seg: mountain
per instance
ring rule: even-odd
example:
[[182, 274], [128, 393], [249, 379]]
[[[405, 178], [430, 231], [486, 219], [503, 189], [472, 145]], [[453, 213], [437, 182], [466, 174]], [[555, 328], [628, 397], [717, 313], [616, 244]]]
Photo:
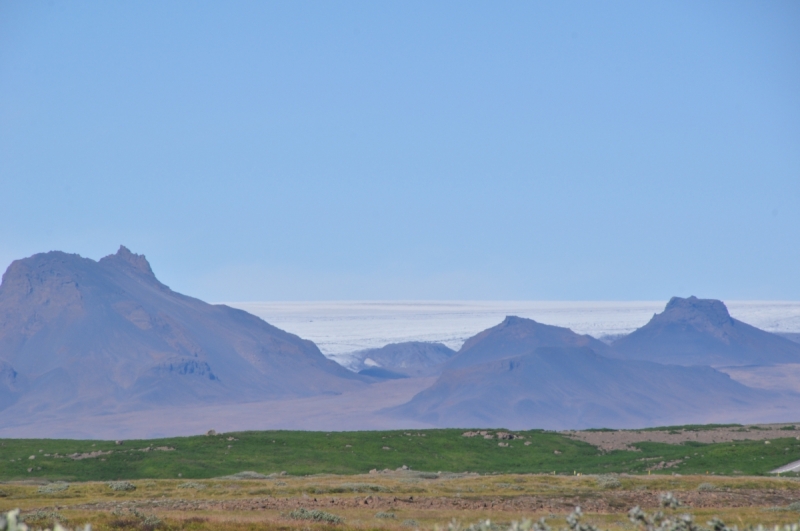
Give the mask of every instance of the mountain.
[[781, 337], [783, 337], [787, 339], [796, 343], [800, 343], [800, 333], [795, 333], [779, 332], [775, 334]]
[[[709, 367], [688, 367], [607, 358], [586, 347], [541, 347], [524, 355], [456, 368], [448, 368], [432, 386], [416, 395], [409, 403], [385, 411], [389, 415], [431, 423], [440, 427], [478, 427], [501, 426], [513, 429], [535, 428], [554, 429], [572, 429], [605, 427], [626, 428], [660, 425], [715, 422], [740, 418], [749, 411], [774, 407], [781, 398], [775, 393], [752, 389]], [[783, 414], [792, 417], [796, 406]]]
[[508, 316], [498, 325], [488, 329], [468, 339], [457, 353], [446, 365], [448, 370], [467, 367], [492, 361], [515, 357], [529, 353], [540, 347], [588, 347], [601, 354], [611, 350], [608, 345], [588, 335], [580, 335], [567, 328], [542, 324], [530, 319]]
[[662, 313], [656, 315], [644, 326], [612, 343], [613, 356], [625, 359], [639, 359], [671, 364], [725, 366], [760, 365], [786, 363], [800, 363], [800, 345], [785, 338], [759, 329], [731, 317], [724, 303], [717, 300], [692, 298], [672, 297]]
[[434, 376], [439, 374], [444, 363], [454, 355], [455, 351], [440, 343], [415, 342], [392, 343], [380, 348], [357, 351], [352, 354], [351, 368], [362, 374], [380, 378], [388, 378]]
[[104, 413], [180, 404], [236, 402], [337, 393], [363, 385], [362, 378], [324, 357], [313, 343], [283, 331], [246, 312], [221, 305], [212, 305], [175, 292], [157, 280], [146, 258], [121, 247], [117, 253], [97, 261], [61, 252], [42, 253], [11, 263], [0, 283], [0, 409], [0, 420], [28, 415]]

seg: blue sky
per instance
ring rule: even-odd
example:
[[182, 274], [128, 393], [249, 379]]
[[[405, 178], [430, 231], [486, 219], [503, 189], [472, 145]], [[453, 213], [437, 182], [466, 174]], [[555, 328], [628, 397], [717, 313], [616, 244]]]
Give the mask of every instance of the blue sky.
[[0, 264], [53, 248], [99, 259], [123, 244], [147, 256], [159, 277], [174, 289], [211, 301], [361, 299], [653, 300], [688, 294], [726, 299], [800, 299], [800, 2], [23, 2], [0, 0]]

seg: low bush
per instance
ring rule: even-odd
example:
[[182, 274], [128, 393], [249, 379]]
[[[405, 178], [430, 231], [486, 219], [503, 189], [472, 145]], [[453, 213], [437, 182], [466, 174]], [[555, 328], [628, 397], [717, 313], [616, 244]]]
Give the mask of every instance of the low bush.
[[596, 479], [597, 485], [601, 488], [607, 489], [611, 489], [620, 488], [622, 485], [618, 478], [614, 475], [608, 474], [598, 475]]
[[56, 511], [48, 511], [39, 509], [33, 512], [25, 514], [19, 517], [19, 520], [26, 523], [43, 522], [51, 521], [56, 522], [65, 521], [62, 515]]
[[308, 510], [304, 508], [300, 508], [289, 513], [289, 517], [296, 520], [308, 520], [336, 524], [344, 522], [343, 518], [333, 514], [318, 510]]
[[344, 493], [352, 492], [357, 493], [383, 492], [387, 492], [390, 490], [385, 487], [379, 485], [364, 483], [343, 483], [338, 485], [322, 486], [316, 486], [311, 489], [314, 494]]
[[126, 481], [112, 481], [107, 483], [108, 487], [115, 491], [132, 491], [136, 489], [136, 486], [130, 482]]
[[41, 494], [50, 494], [59, 492], [63, 492], [69, 488], [69, 483], [63, 482], [56, 482], [45, 485], [39, 486], [37, 492]]
[[[19, 517], [19, 508], [0, 515], [0, 531], [29, 531], [28, 525], [22, 521], [23, 519]], [[53, 531], [70, 531], [70, 530], [62, 526], [58, 520], [54, 521]], [[91, 526], [87, 524], [83, 527], [75, 528], [75, 531], [91, 531]], [[45, 511], [36, 511], [40, 513]], [[49, 529], [44, 530], [49, 531]]]
[[191, 482], [187, 482], [178, 485], [177, 488], [182, 489], [198, 489], [196, 490], [205, 489], [207, 485], [201, 484], [203, 483]]

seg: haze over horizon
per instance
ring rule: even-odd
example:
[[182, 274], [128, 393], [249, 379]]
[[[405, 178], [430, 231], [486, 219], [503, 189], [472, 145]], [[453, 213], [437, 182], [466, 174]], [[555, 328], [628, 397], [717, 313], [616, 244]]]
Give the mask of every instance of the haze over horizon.
[[385, 4], [354, 2], [327, 4], [235, 2], [23, 3], [0, 0], [0, 233], [0, 269], [31, 254], [57, 249], [99, 260], [122, 244], [146, 256], [161, 280], [175, 290], [209, 301], [330, 300], [667, 300], [674, 295], [740, 300], [800, 300], [800, 61], [800, 6], [796, 2], [544, 3], [473, 4], [467, 11], [457, 2]]

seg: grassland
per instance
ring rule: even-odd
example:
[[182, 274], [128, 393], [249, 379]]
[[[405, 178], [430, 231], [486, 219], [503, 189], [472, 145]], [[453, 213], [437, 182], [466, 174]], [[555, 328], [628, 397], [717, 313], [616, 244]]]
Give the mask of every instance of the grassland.
[[[426, 430], [420, 431], [324, 432], [278, 431], [244, 432], [151, 440], [129, 440], [120, 445], [110, 441], [37, 439], [0, 439], [0, 481], [36, 480], [93, 481], [131, 479], [206, 479], [224, 476], [247, 470], [268, 474], [284, 472], [291, 476], [318, 474], [361, 475], [372, 470], [393, 470], [405, 466], [415, 471], [432, 472], [572, 475], [613, 473], [644, 474], [763, 475], [777, 467], [800, 458], [800, 442], [795, 431], [787, 431], [785, 436], [768, 440], [738, 441], [709, 444], [688, 441], [682, 444], [643, 442], [633, 444], [630, 449], [605, 452], [592, 445], [557, 432], [535, 431], [512, 432], [517, 438], [511, 440], [485, 439], [481, 436], [463, 437], [464, 430]], [[674, 431], [684, 427], [669, 427]]]
[[[96, 531], [127, 530], [248, 531], [258, 529], [278, 530], [301, 529], [384, 529], [389, 530], [434, 529], [455, 519], [465, 524], [487, 519], [500, 524], [525, 518], [537, 519], [543, 516], [554, 529], [564, 528], [564, 517], [576, 506], [582, 506], [587, 522], [610, 530], [630, 530], [634, 527], [627, 519], [627, 510], [637, 504], [650, 511], [658, 508], [661, 493], [673, 492], [685, 505], [667, 513], [691, 513], [701, 525], [716, 516], [741, 528], [757, 523], [772, 525], [799, 521], [800, 481], [790, 478], [747, 477], [590, 475], [566, 476], [523, 474], [427, 474], [407, 470], [352, 476], [331, 475], [283, 476], [259, 480], [214, 479], [208, 480], [132, 480], [133, 490], [113, 490], [105, 481], [38, 485], [31, 481], [0, 484], [0, 510], [21, 508], [28, 524], [37, 527], [51, 526], [55, 518], [72, 527], [90, 522]], [[292, 514], [327, 513], [343, 521], [338, 524], [294, 519]]]

